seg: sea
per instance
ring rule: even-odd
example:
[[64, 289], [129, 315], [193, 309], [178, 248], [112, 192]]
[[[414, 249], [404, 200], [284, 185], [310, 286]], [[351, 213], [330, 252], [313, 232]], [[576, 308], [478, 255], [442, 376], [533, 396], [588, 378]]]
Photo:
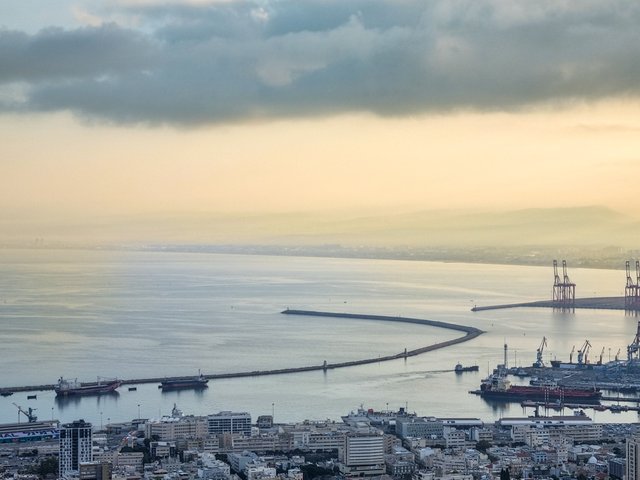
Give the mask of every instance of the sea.
[[[540, 308], [521, 308], [472, 312], [471, 307], [550, 299], [553, 280], [551, 259], [546, 267], [363, 259], [104, 250], [40, 249], [0, 249], [0, 387], [54, 383], [61, 377], [83, 381], [117, 377], [121, 379], [250, 371], [312, 365], [388, 355], [454, 338], [461, 333], [428, 326], [353, 319], [282, 315], [285, 308], [414, 317], [474, 326], [487, 332], [476, 339], [415, 357], [334, 370], [210, 381], [206, 391], [161, 392], [156, 384], [138, 385], [134, 392], [123, 385], [116, 394], [58, 400], [53, 391], [21, 392], [0, 399], [0, 422], [27, 421], [17, 408], [32, 409], [39, 419], [67, 422], [83, 418], [97, 426], [139, 418], [153, 418], [169, 414], [175, 405], [186, 414], [205, 415], [225, 410], [249, 412], [254, 417], [273, 414], [276, 422], [337, 419], [361, 406], [378, 410], [405, 408], [425, 416], [480, 418], [485, 421], [530, 414], [518, 404], [494, 404], [469, 393], [504, 358], [503, 344], [508, 344], [507, 360], [511, 366], [531, 365], [544, 336], [547, 340], [544, 361], [556, 358], [567, 361], [573, 345], [578, 349], [587, 339], [592, 344], [591, 359], [595, 362], [604, 348], [603, 361], [611, 360], [620, 348], [622, 358], [635, 335], [639, 318], [621, 311], [589, 310], [563, 312]], [[623, 270], [570, 269], [578, 297], [623, 295], [625, 282]], [[637, 412], [586, 412], [597, 422], [639, 422]], [[457, 363], [480, 366], [480, 371], [455, 374], [452, 370]]]

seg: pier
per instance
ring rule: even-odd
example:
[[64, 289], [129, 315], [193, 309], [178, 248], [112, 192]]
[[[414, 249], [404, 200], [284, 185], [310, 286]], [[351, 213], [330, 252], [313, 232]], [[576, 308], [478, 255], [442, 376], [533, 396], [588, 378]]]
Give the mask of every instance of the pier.
[[[600, 297], [578, 298], [574, 299], [570, 308], [574, 309], [595, 309], [618, 310], [627, 310], [628, 308], [625, 301], [625, 297]], [[481, 306], [475, 306], [470, 310], [474, 312], [489, 310], [517, 308], [562, 308], [556, 301], [550, 300], [537, 301], [497, 305]]]
[[[436, 327], [463, 332], [465, 334], [460, 337], [411, 350], [405, 350], [399, 353], [376, 357], [343, 362], [329, 363], [325, 362], [319, 365], [315, 365], [267, 370], [259, 370], [229, 373], [209, 374], [202, 375], [208, 379], [213, 380], [260, 376], [290, 374], [305, 372], [343, 368], [402, 359], [418, 355], [468, 341], [481, 335], [484, 331], [476, 328], [452, 323], [430, 320], [404, 317], [345, 313], [339, 313], [286, 309], [281, 314], [294, 315], [355, 319], [416, 324]], [[121, 380], [121, 385], [130, 385], [154, 383], [160, 383], [167, 380], [178, 380], [191, 378], [194, 376], [181, 376], [179, 377], [157, 377]], [[0, 388], [0, 393], [54, 390], [55, 384], [41, 385], [6, 387]], [[96, 384], [98, 382], [82, 382], [86, 385]]]

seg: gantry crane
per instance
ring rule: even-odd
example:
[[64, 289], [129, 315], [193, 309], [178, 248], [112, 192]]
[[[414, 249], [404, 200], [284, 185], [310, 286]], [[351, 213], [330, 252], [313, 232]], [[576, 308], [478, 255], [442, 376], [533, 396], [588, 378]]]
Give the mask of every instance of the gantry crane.
[[537, 368], [542, 368], [544, 367], [543, 354], [544, 349], [547, 345], [547, 341], [546, 337], [543, 337], [542, 341], [536, 352], [536, 360], [533, 366]]
[[627, 346], [627, 355], [629, 361], [634, 360], [634, 355], [637, 357], [640, 350], [640, 322], [638, 322], [636, 334], [632, 343]]
[[558, 269], [558, 264], [557, 260], [553, 260], [554, 281], [553, 290], [553, 300], [556, 305], [564, 308], [569, 307], [573, 307], [575, 303], [575, 290], [576, 284], [571, 281], [568, 275], [566, 259], [562, 261], [562, 278], [559, 274]]
[[27, 411], [23, 410], [21, 406], [18, 405], [14, 402], [12, 402], [14, 406], [18, 409], [18, 424], [20, 421], [20, 413], [21, 413], [27, 417], [29, 423], [33, 423], [37, 421], [37, 416], [33, 413], [36, 409], [30, 407], [29, 406]]

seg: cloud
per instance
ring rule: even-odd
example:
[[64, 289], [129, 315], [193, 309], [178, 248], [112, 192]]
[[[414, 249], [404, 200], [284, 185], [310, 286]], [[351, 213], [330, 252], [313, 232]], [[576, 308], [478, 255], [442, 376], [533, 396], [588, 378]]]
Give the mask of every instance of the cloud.
[[[283, 0], [170, 2], [146, 1], [107, 2], [98, 13], [83, 11], [87, 18], [106, 19], [104, 23], [73, 30], [50, 28], [33, 35], [11, 30], [0, 31], [0, 83], [26, 85], [13, 102], [1, 97], [0, 108], [27, 111], [70, 110], [84, 116], [118, 122], [185, 125], [361, 111], [382, 115], [400, 115], [461, 109], [486, 110], [508, 110], [543, 103], [636, 96], [640, 95], [640, 4], [619, 0], [543, 0], [532, 2], [521, 0]], [[108, 23], [108, 18], [135, 18], [135, 22]]]

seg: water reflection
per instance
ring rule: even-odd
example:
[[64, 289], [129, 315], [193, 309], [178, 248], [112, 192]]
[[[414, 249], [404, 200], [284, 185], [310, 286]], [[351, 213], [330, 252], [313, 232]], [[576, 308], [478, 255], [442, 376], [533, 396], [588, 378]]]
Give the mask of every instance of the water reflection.
[[84, 401], [87, 404], [91, 402], [95, 403], [97, 408], [98, 407], [117, 403], [120, 395], [117, 391], [113, 391], [99, 395], [82, 395], [60, 396], [55, 396], [55, 402], [58, 409], [61, 412], [71, 407], [77, 408], [80, 403]]

